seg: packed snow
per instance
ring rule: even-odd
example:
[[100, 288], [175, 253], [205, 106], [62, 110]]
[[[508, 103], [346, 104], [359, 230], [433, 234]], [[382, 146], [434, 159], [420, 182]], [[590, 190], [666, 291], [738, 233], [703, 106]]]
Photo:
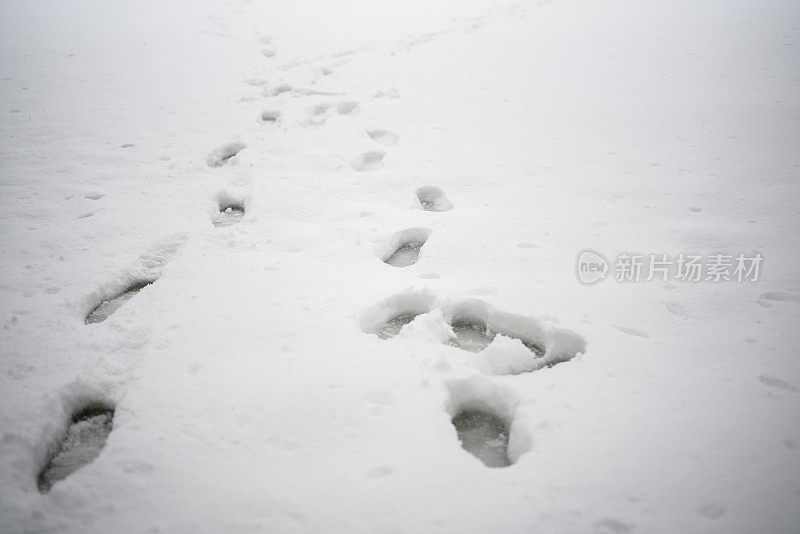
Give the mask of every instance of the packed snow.
[[[44, 0], [0, 5], [0, 533], [207, 533], [234, 532], [416, 533], [797, 533], [800, 522], [800, 317], [800, 4], [794, 0], [661, 1], [379, 0], [144, 0], [134, 3]], [[710, 261], [697, 279], [676, 278], [686, 256]], [[736, 257], [762, 262], [734, 272]]]

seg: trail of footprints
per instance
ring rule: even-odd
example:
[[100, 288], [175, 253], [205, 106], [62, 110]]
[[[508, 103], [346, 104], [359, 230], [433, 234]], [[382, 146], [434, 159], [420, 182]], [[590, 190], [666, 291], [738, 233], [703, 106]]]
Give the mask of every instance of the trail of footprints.
[[[481, 302], [451, 303], [426, 293], [407, 292], [390, 298], [364, 313], [361, 322], [362, 330], [383, 340], [396, 338], [405, 327], [421, 316], [439, 311], [450, 332], [445, 344], [476, 355], [485, 373], [465, 379], [448, 381], [449, 399], [448, 410], [457, 437], [462, 447], [488, 467], [506, 467], [514, 463], [509, 451], [510, 438], [514, 432], [513, 417], [516, 400], [513, 395], [489, 379], [487, 375], [515, 374], [532, 371], [566, 361], [585, 350], [585, 341], [575, 333], [547, 327], [532, 318], [500, 313]], [[54, 485], [94, 460], [101, 452], [113, 428], [115, 407], [103, 399], [80, 404], [71, 414], [68, 423], [59, 438], [48, 446], [45, 460], [35, 478], [40, 493], [47, 493]], [[84, 319], [86, 326], [102, 323], [143, 290], [156, 283], [163, 268], [180, 245], [181, 237], [157, 247], [140, 258], [140, 266], [115, 287], [95, 293]], [[426, 228], [410, 228], [391, 235], [378, 256], [388, 266], [402, 268], [415, 264], [432, 231]], [[215, 210], [211, 222], [214, 227], [226, 227], [240, 223], [246, 212], [246, 198], [223, 191], [214, 197]], [[331, 113], [355, 117], [360, 111], [359, 102], [342, 101], [335, 104], [318, 104], [311, 108], [302, 126], [323, 126]], [[432, 212], [448, 212], [454, 207], [442, 189], [432, 186], [422, 186], [415, 191], [418, 209]], [[206, 155], [206, 164], [213, 169], [237, 163], [239, 153], [248, 146], [239, 140], [218, 146]], [[496, 339], [500, 337], [518, 342], [527, 352], [527, 356], [510, 361], [481, 358], [490, 352]], [[361, 153], [350, 165], [358, 172], [377, 171], [384, 167], [385, 150], [371, 150]], [[366, 129], [367, 138], [385, 147], [396, 146], [400, 137], [389, 129]], [[335, 93], [299, 89], [289, 84], [280, 84], [263, 92], [269, 97], [289, 93], [306, 96]], [[257, 119], [264, 123], [276, 123], [282, 120], [282, 111], [275, 109], [264, 109]], [[514, 459], [526, 451], [515, 451]]]

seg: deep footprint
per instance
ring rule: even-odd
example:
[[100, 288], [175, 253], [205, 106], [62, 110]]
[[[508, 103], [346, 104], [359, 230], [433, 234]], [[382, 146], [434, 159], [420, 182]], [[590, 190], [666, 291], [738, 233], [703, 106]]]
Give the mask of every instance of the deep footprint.
[[91, 462], [100, 454], [112, 429], [114, 410], [102, 405], [92, 405], [81, 410], [73, 415], [71, 422], [66, 434], [60, 442], [38, 475], [37, 480], [38, 489], [42, 493], [47, 493], [55, 483], [66, 478], [77, 470]]
[[460, 412], [452, 419], [452, 423], [456, 429], [462, 448], [476, 457], [486, 466], [492, 468], [511, 466], [507, 451], [508, 447], [509, 431], [508, 426], [499, 417], [486, 412], [475, 410], [466, 410]]
[[219, 205], [219, 215], [213, 222], [213, 226], [220, 227], [230, 226], [239, 223], [242, 219], [245, 213], [245, 210], [243, 206], [237, 204]]
[[417, 262], [419, 257], [420, 252], [424, 242], [413, 241], [415, 242], [407, 242], [403, 244], [388, 257], [385, 261], [385, 263], [394, 267], [407, 267]]
[[[456, 339], [451, 339], [448, 344], [471, 352], [478, 353], [484, 350], [491, 344], [498, 332], [493, 331], [488, 328], [485, 323], [478, 321], [457, 321], [451, 322], [451, 327], [456, 335]], [[537, 357], [542, 357], [545, 353], [544, 348], [535, 343], [525, 339], [502, 332], [503, 335], [517, 339]], [[553, 362], [550, 366], [554, 365], [559, 362]]]
[[496, 334], [488, 329], [486, 325], [481, 322], [459, 321], [455, 321], [450, 325], [457, 337], [449, 342], [450, 345], [472, 352], [476, 353], [480, 352], [489, 346], [494, 339]]
[[142, 289], [152, 283], [152, 281], [141, 281], [133, 284], [114, 297], [103, 301], [94, 308], [87, 316], [85, 320], [85, 324], [93, 324], [103, 322]]
[[380, 339], [389, 339], [398, 335], [402, 327], [413, 321], [418, 314], [402, 314], [392, 318], [381, 326], [376, 333]]

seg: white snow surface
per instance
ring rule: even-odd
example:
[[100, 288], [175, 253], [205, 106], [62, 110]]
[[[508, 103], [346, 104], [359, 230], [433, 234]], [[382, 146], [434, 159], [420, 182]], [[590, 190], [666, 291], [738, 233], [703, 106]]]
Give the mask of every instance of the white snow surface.
[[[185, 0], [122, 2], [0, 1], [0, 533], [123, 533], [318, 532], [333, 533], [628, 533], [796, 533], [800, 522], [800, 279], [800, 3], [786, 0], [583, 1]], [[575, 279], [575, 257], [586, 247], [605, 253], [762, 253], [762, 276], [756, 283], [604, 282], [590, 287]], [[76, 410], [98, 400], [115, 408], [112, 432], [98, 457], [44, 494], [37, 492], [36, 477]], [[461, 448], [451, 419], [464, 409], [488, 410], [509, 424], [508, 467], [490, 469]], [[486, 354], [469, 353], [445, 343], [453, 310], [474, 313], [503, 327]], [[400, 269], [384, 264], [378, 252], [409, 227], [430, 231], [417, 263]], [[88, 312], [135, 282], [154, 280], [101, 324], [83, 324]], [[422, 315], [385, 341], [364, 328], [400, 306]], [[549, 367], [529, 366], [514, 328], [523, 329], [565, 362]], [[422, 210], [416, 191], [443, 192], [448, 211]], [[246, 210], [239, 224], [215, 227], [223, 201]]]

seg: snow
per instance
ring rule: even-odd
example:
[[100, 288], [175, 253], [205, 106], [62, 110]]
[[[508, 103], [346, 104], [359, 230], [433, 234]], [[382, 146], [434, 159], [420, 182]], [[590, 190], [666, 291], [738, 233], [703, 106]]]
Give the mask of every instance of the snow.
[[[800, 162], [800, 6], [791, 0], [699, 2], [442, 0], [438, 2], [371, 0], [101, 2], [0, 3], [0, 505], [0, 532], [796, 532], [800, 517], [800, 362], [797, 358]], [[762, 254], [765, 262], [758, 282], [579, 282], [574, 261], [586, 249], [612, 259], [622, 253]], [[36, 480], [85, 408], [97, 404], [113, 411], [113, 427], [97, 457], [41, 494]], [[489, 468], [468, 450], [505, 448], [489, 431], [461, 440], [454, 422], [476, 412], [507, 427], [507, 467]], [[476, 353], [451, 345], [459, 323], [484, 324], [492, 343]], [[102, 322], [85, 324], [95, 307], [148, 283]], [[417, 262], [398, 269], [384, 262], [406, 243], [421, 243]]]

